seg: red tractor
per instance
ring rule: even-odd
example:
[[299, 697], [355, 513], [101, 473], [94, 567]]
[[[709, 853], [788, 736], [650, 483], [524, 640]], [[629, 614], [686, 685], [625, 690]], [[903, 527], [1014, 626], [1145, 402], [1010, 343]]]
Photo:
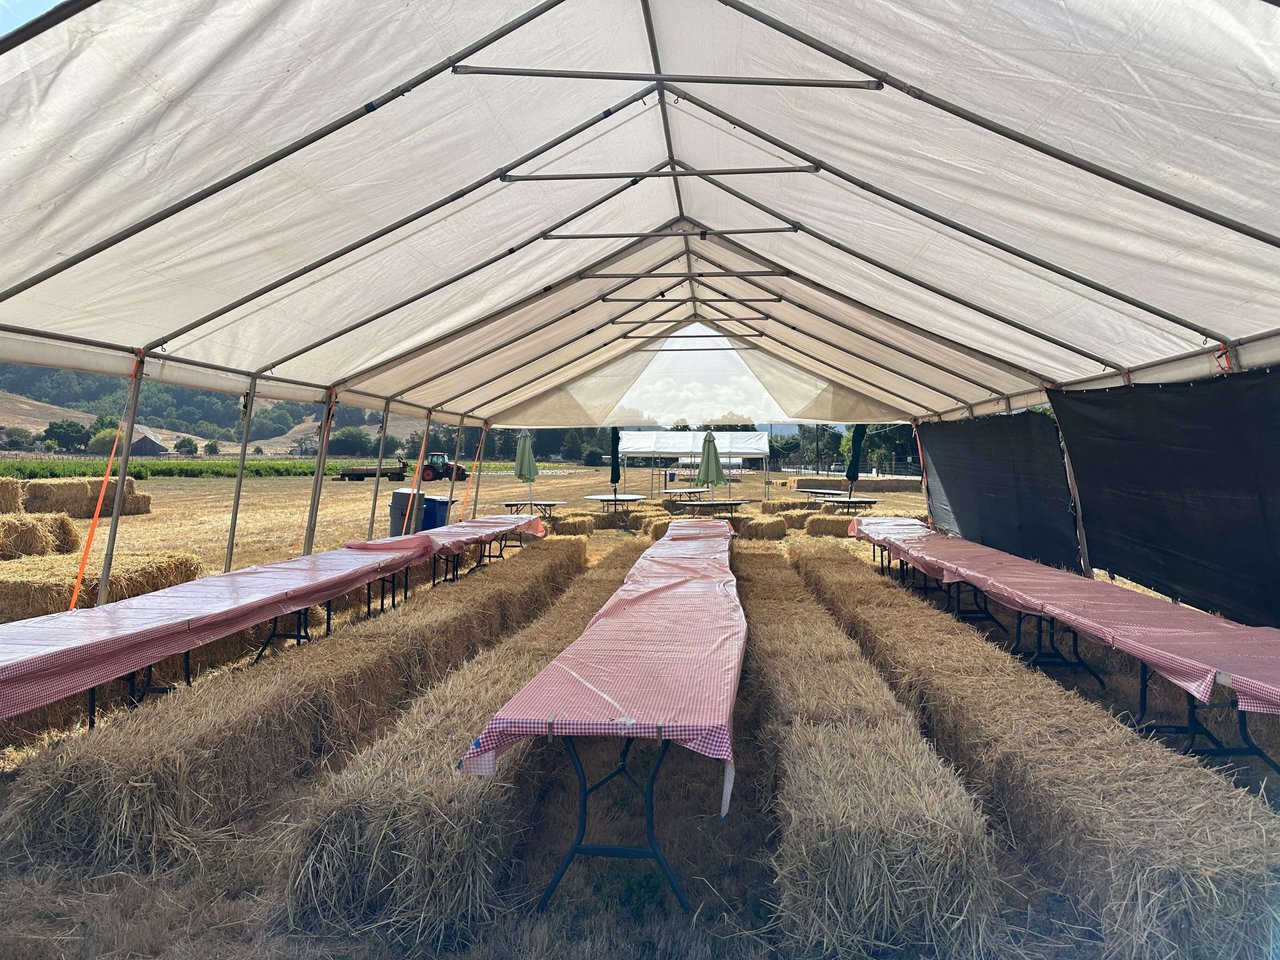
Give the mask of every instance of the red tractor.
[[467, 480], [468, 472], [460, 465], [449, 462], [443, 452], [432, 452], [426, 456], [422, 471], [422, 481], [426, 482], [444, 479], [449, 479], [451, 474], [457, 480]]

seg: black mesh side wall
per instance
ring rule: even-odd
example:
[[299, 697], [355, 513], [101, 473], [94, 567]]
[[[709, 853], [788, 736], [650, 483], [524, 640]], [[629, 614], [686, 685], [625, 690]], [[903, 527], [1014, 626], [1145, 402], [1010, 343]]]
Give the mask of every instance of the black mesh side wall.
[[1036, 411], [964, 421], [920, 424], [918, 428], [923, 449], [930, 512], [938, 528], [979, 543], [1052, 566], [1080, 570], [1075, 522], [1057, 428], [1050, 417]]
[[1075, 471], [1091, 563], [1182, 601], [1252, 625], [1280, 625], [1280, 376], [1259, 371], [1179, 384], [1145, 385], [1094, 391], [1054, 391], [1050, 394]]

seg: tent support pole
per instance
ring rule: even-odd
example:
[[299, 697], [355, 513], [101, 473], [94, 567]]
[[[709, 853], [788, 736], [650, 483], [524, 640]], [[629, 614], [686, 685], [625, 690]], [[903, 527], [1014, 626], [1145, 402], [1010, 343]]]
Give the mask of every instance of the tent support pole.
[[482, 428], [476, 460], [474, 498], [472, 504], [471, 518], [475, 519], [478, 514], [478, 506], [485, 454], [485, 445], [490, 423], [486, 420]]
[[303, 555], [310, 555], [313, 551], [318, 518], [318, 513], [324, 479], [324, 473], [327, 462], [328, 446], [336, 403], [336, 393], [330, 390], [320, 431], [315, 472], [308, 511], [303, 550]]
[[465, 418], [466, 414], [461, 414], [459, 417], [453, 462], [454, 468], [450, 473], [450, 482], [448, 496], [448, 502], [446, 510], [446, 521], [448, 521], [452, 511], [453, 497], [457, 476], [457, 465], [461, 452]]
[[381, 479], [381, 470], [383, 463], [391, 400], [388, 398], [384, 403], [380, 424], [377, 462], [367, 534], [367, 539], [372, 541], [374, 531]]
[[400, 535], [418, 532], [418, 527], [417, 503], [422, 487], [424, 467], [429, 445], [429, 436], [432, 417], [432, 412], [428, 410], [423, 429], [423, 433], [408, 507], [406, 511], [406, 519]]
[[484, 49], [560, 4], [564, 0], [543, 0], [543, 2], [413, 77], [284, 146], [146, 217], [75, 253], [65, 257], [55, 264], [0, 293], [0, 303], [12, 297], [217, 194], [359, 120], [448, 70], [458, 61]]
[[245, 468], [257, 387], [257, 378], [252, 378], [244, 401], [244, 418], [233, 497], [228, 537], [224, 560], [224, 573], [230, 572], [232, 566], [235, 541]]
[[[786, 223], [796, 226], [799, 231], [850, 257], [867, 264], [878, 270], [996, 322], [1054, 346], [1060, 349], [1109, 369], [1122, 371], [1126, 369], [1124, 365], [1008, 317], [873, 257], [807, 226], [785, 215], [749, 196], [713, 178], [702, 178], [704, 182], [711, 184], [739, 200]], [[751, 271], [744, 271], [744, 275], [752, 275]]]
[[1164, 320], [1174, 325], [1203, 337], [1226, 343], [1231, 338], [1073, 271], [895, 194], [838, 168], [781, 139], [774, 137], [693, 95], [681, 90], [679, 96], [722, 120], [735, 126], [765, 142], [784, 150], [812, 164], [819, 165], [823, 171], [856, 188], [1009, 255]]
[[328, 442], [336, 403], [336, 393], [331, 390], [327, 398], [324, 412], [318, 434], [318, 445], [315, 468], [306, 521], [302, 555], [309, 555], [313, 552], [315, 534], [317, 527], [319, 505], [323, 488], [324, 472], [327, 465]]
[[742, 0], [718, 0], [724, 5], [836, 61], [879, 80], [885, 84], [950, 115], [1083, 171], [1233, 231], [1275, 247], [1280, 247], [1280, 237], [1161, 190], [1013, 129], [998, 122], [939, 97], [754, 8]]
[[1090, 561], [1083, 519], [1082, 505], [1069, 451], [1064, 436], [1063, 441], [1063, 453], [1064, 463], [1069, 489], [1074, 505], [1075, 524], [1080, 553], [1080, 558], [1084, 574], [1089, 579], [1093, 578], [1093, 569]]
[[122, 447], [120, 455], [109, 530], [98, 587], [96, 602], [99, 606], [108, 602], [110, 590], [110, 576], [120, 517], [122, 512], [129, 459], [136, 419], [136, 414], [145, 360], [145, 353], [140, 352], [137, 357], [128, 393], [125, 424], [122, 437]]

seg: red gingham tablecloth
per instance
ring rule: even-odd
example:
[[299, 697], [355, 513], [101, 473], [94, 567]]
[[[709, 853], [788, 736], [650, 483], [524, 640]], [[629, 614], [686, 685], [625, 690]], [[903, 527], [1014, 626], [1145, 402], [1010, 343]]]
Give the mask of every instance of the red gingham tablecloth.
[[1080, 634], [1135, 656], [1173, 683], [1207, 703], [1216, 679], [1236, 690], [1241, 710], [1280, 714], [1280, 629], [1242, 625], [1186, 606], [1020, 558], [989, 547], [941, 534], [914, 520], [902, 518], [861, 518], [851, 523], [850, 534], [886, 548], [893, 557], [906, 560], [931, 577], [946, 583], [962, 581], [973, 585], [1007, 608], [1058, 620]]
[[469, 545], [490, 542], [504, 535], [527, 534], [537, 537], [546, 536], [546, 528], [540, 518], [526, 514], [509, 515], [489, 515], [403, 536], [383, 538], [370, 541], [354, 541], [345, 545], [353, 550], [398, 550], [412, 553], [412, 563], [416, 564], [435, 556], [452, 556], [460, 553]]
[[400, 551], [340, 549], [204, 578], [120, 601], [0, 625], [0, 720], [35, 709], [278, 616], [319, 604], [407, 566], [410, 558]]
[[461, 762], [466, 773], [493, 774], [498, 756], [523, 736], [613, 736], [671, 740], [691, 750], [726, 762], [722, 814], [726, 814], [733, 783], [732, 717], [746, 640], [746, 624], [729, 564], [730, 525], [723, 520], [673, 520], [666, 536], [647, 550], [634, 565], [623, 585], [590, 621], [582, 636], [556, 657], [491, 719]]

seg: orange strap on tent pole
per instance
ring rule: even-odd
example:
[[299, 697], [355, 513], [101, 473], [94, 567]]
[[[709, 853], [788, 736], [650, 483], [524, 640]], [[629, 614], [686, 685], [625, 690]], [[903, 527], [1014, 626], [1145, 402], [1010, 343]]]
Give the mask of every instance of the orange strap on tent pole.
[[465, 514], [469, 503], [473, 482], [479, 469], [480, 459], [487, 434], [488, 426], [487, 421], [482, 427], [482, 432], [473, 463], [473, 467], [466, 486], [459, 513], [459, 517], [465, 518]]
[[[68, 609], [72, 610], [76, 608], [81, 590], [94, 537], [99, 523], [108, 483], [110, 479], [123, 428], [123, 422], [119, 421], [111, 450], [108, 457], [95, 508], [80, 561]], [[135, 366], [132, 376], [136, 377], [138, 373], [138, 361], [135, 361]], [[123, 483], [124, 479], [122, 476], [117, 482]]]
[[[412, 491], [417, 492], [420, 488], [421, 478], [424, 466], [427, 449], [431, 419], [429, 414], [425, 425], [412, 487]], [[401, 536], [407, 533], [410, 520], [413, 515], [415, 498], [411, 493], [411, 499], [406, 511]]]

